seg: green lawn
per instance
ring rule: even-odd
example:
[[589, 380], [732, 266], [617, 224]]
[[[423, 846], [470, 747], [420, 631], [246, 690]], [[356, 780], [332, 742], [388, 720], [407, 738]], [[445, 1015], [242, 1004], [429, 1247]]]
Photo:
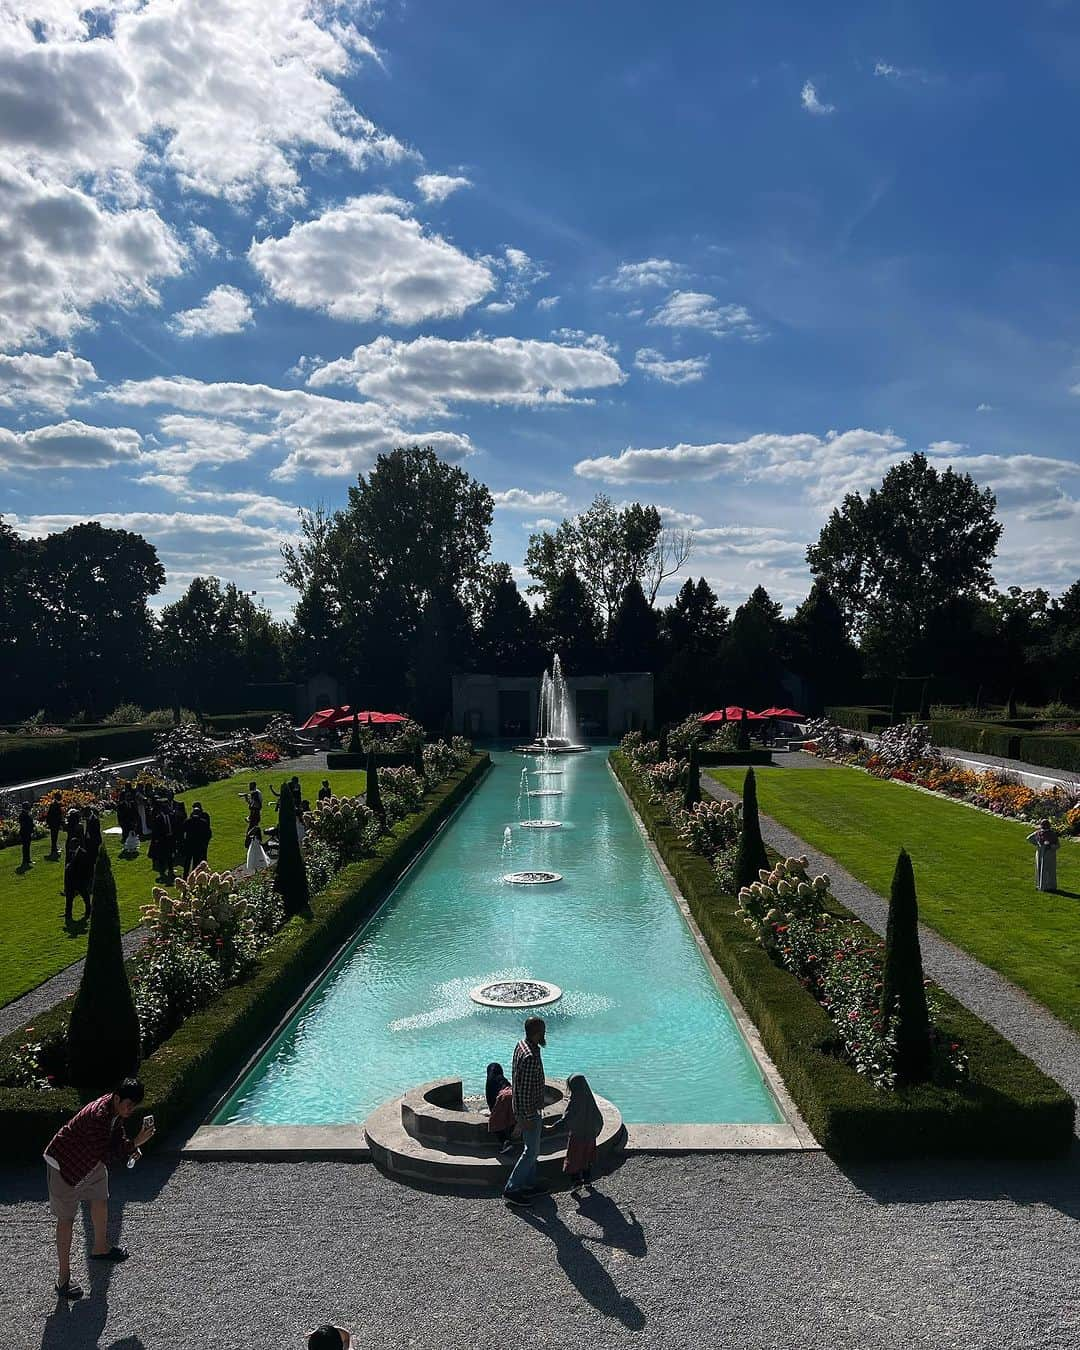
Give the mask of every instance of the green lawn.
[[[33, 868], [20, 875], [21, 848], [0, 849], [0, 1006], [31, 989], [86, 953], [86, 931], [81, 923], [69, 930], [64, 925], [63, 862], [47, 861], [48, 837], [32, 845]], [[199, 800], [211, 817], [213, 833], [207, 860], [215, 868], [233, 867], [243, 862], [247, 808], [239, 794], [254, 777], [264, 794], [263, 827], [276, 822], [268, 785], [279, 786], [289, 773], [246, 770], [232, 778], [179, 794], [188, 806]], [[138, 924], [140, 906], [149, 901], [156, 874], [146, 855], [146, 842], [135, 860], [119, 858], [121, 842], [117, 835], [104, 835], [104, 843], [112, 858], [123, 928], [127, 930]], [[328, 776], [336, 792], [351, 795], [363, 790], [365, 779], [364, 771], [338, 771], [327, 774], [317, 772], [300, 774], [304, 797], [314, 802], [322, 777]], [[115, 824], [114, 816], [102, 819], [106, 828]], [[80, 915], [82, 902], [76, 897], [73, 910]]]
[[[878, 894], [887, 898], [899, 847], [904, 846], [911, 855], [915, 871], [921, 919], [943, 936], [1019, 985], [1074, 1028], [1080, 1030], [1080, 844], [1063, 840], [1058, 859], [1058, 882], [1064, 894], [1038, 893], [1034, 886], [1034, 850], [1026, 841], [1031, 825], [1005, 820], [845, 767], [830, 765], [812, 769], [755, 768], [760, 808], [817, 849], [831, 857]], [[741, 793], [744, 768], [708, 770], [722, 784]]]

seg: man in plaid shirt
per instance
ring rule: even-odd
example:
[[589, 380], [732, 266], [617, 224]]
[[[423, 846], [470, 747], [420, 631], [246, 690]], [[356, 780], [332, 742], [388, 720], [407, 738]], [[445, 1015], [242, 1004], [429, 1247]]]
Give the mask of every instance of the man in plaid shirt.
[[126, 1134], [122, 1122], [130, 1116], [144, 1096], [143, 1084], [134, 1078], [126, 1078], [117, 1090], [89, 1103], [59, 1129], [45, 1149], [50, 1206], [56, 1218], [56, 1240], [59, 1268], [56, 1291], [61, 1297], [74, 1300], [82, 1297], [82, 1288], [70, 1278], [70, 1253], [74, 1221], [82, 1200], [90, 1204], [94, 1235], [91, 1259], [114, 1262], [126, 1260], [129, 1254], [125, 1248], [109, 1245], [107, 1235], [108, 1207], [108, 1174], [106, 1164], [112, 1157], [131, 1158], [154, 1133], [153, 1118], [148, 1117], [133, 1143]]
[[535, 1182], [542, 1125], [542, 1113], [545, 1102], [545, 1073], [540, 1049], [546, 1044], [546, 1024], [542, 1018], [534, 1016], [527, 1019], [524, 1025], [525, 1037], [515, 1048], [512, 1064], [513, 1112], [521, 1127], [524, 1148], [504, 1188], [504, 1198], [512, 1205], [529, 1204], [536, 1191]]

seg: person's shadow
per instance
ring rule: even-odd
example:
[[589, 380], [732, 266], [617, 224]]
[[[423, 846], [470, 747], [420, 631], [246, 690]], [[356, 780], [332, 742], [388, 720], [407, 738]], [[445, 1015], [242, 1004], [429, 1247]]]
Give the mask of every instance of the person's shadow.
[[[579, 1237], [568, 1229], [560, 1217], [554, 1198], [538, 1199], [536, 1209], [516, 1211], [524, 1221], [551, 1240], [555, 1246], [558, 1264], [583, 1297], [603, 1315], [615, 1318], [630, 1330], [639, 1331], [645, 1328], [646, 1317], [634, 1301], [620, 1292], [606, 1269]], [[640, 1243], [644, 1250], [643, 1236]], [[622, 1245], [613, 1241], [612, 1246]]]
[[[91, 1261], [86, 1257], [87, 1277], [78, 1279], [84, 1290], [83, 1299], [69, 1301], [58, 1296], [53, 1311], [46, 1317], [40, 1350], [98, 1350], [108, 1316], [108, 1289], [116, 1267], [113, 1263]], [[83, 1264], [83, 1252], [88, 1253], [92, 1244], [93, 1233], [87, 1206], [82, 1206], [82, 1252], [79, 1248], [80, 1230], [77, 1223], [72, 1246], [72, 1265], [77, 1268]], [[111, 1241], [118, 1244], [123, 1223], [123, 1204], [110, 1211], [109, 1232]], [[138, 1337], [126, 1337], [114, 1343], [116, 1350], [143, 1350], [143, 1343]]]
[[599, 1226], [601, 1230], [598, 1236], [583, 1235], [582, 1240], [620, 1249], [632, 1256], [640, 1258], [646, 1254], [647, 1246], [643, 1230], [632, 1209], [628, 1207], [626, 1216], [610, 1197], [590, 1188], [587, 1195], [578, 1199], [578, 1212]]

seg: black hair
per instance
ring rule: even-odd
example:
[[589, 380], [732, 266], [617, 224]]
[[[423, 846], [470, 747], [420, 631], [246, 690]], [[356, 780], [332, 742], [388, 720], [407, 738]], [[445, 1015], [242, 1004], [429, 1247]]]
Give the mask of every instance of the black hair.
[[524, 1022], [524, 1029], [526, 1036], [539, 1030], [546, 1029], [546, 1024], [543, 1018], [536, 1016], [531, 1016]]
[[315, 1329], [308, 1337], [307, 1342], [308, 1350], [342, 1350], [344, 1343], [340, 1331], [332, 1325], [325, 1324]]
[[144, 1098], [145, 1090], [141, 1081], [137, 1077], [130, 1076], [124, 1078], [115, 1091], [117, 1096], [120, 1100], [129, 1100], [136, 1104], [140, 1103]]

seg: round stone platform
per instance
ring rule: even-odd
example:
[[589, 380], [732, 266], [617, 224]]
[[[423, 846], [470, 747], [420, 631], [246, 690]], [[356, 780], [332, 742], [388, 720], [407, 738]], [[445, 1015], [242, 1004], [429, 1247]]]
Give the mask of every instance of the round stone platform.
[[[435, 1183], [468, 1186], [503, 1186], [518, 1155], [517, 1151], [500, 1158], [498, 1140], [489, 1132], [487, 1111], [466, 1109], [461, 1078], [445, 1078], [426, 1083], [380, 1106], [365, 1121], [364, 1130], [373, 1161], [387, 1174]], [[626, 1142], [626, 1132], [619, 1109], [602, 1097], [595, 1097], [603, 1117], [603, 1127], [597, 1142], [596, 1168], [600, 1169], [621, 1152]], [[551, 1184], [561, 1177], [568, 1139], [563, 1129], [541, 1136], [538, 1170], [539, 1178]], [[547, 1079], [544, 1098], [548, 1115], [559, 1115], [569, 1094], [564, 1080]]]

